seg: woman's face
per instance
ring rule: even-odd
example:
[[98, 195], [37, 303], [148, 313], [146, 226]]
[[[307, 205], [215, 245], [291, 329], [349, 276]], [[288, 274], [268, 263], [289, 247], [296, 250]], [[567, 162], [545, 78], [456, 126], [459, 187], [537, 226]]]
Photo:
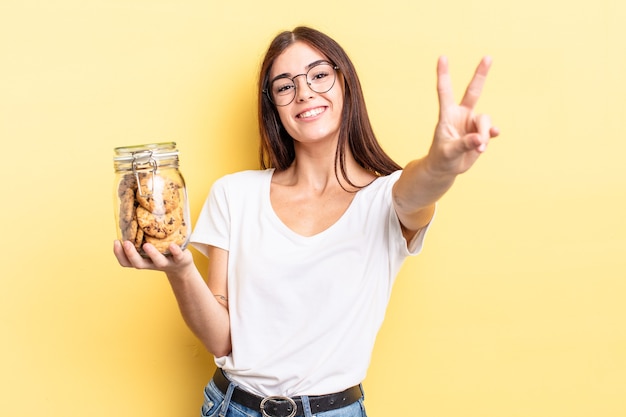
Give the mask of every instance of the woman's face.
[[[282, 106], [276, 106], [281, 122], [289, 134], [297, 141], [303, 143], [311, 143], [329, 140], [337, 140], [340, 126], [343, 103], [343, 80], [339, 72], [332, 70], [331, 66], [315, 66], [320, 63], [330, 63], [327, 58], [316, 49], [303, 42], [297, 42], [289, 46], [274, 62], [269, 76], [271, 86], [273, 80], [278, 80], [277, 83], [285, 82], [289, 84], [294, 76], [298, 76], [292, 81], [295, 85], [295, 96], [289, 105]], [[323, 77], [332, 77], [334, 72], [336, 79], [330, 90], [322, 93], [316, 93], [313, 89], [320, 91], [325, 90], [317, 85], [309, 86], [305, 74], [312, 68], [309, 74], [309, 79], [315, 78], [323, 85]], [[323, 73], [317, 70], [324, 69]]]

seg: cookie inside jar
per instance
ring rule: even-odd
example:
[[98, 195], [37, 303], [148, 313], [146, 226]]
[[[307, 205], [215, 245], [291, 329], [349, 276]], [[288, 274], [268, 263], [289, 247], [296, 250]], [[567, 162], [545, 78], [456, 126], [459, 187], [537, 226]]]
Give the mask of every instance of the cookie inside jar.
[[160, 155], [157, 146], [144, 145], [140, 147], [116, 148], [116, 153], [127, 151], [128, 155], [121, 155], [115, 158], [117, 178], [116, 195], [117, 202], [116, 214], [118, 238], [124, 241], [131, 241], [143, 257], [147, 256], [143, 249], [144, 242], [152, 244], [162, 253], [166, 255], [170, 253], [169, 248], [172, 243], [184, 248], [186, 247], [191, 228], [184, 181], [177, 167], [178, 160], [177, 153], [168, 152]]

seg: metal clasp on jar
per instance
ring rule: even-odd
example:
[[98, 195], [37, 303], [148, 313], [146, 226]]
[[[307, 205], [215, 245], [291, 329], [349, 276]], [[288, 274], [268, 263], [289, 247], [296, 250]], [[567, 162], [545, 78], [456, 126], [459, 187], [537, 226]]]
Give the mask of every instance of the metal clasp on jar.
[[[155, 182], [154, 180], [158, 167], [158, 163], [153, 157], [153, 152], [149, 150], [132, 152], [132, 171], [137, 182], [139, 195], [143, 197], [151, 195], [154, 193], [154, 186]], [[148, 182], [151, 188], [148, 193], [144, 193], [139, 176], [139, 171], [144, 171], [148, 168], [151, 168], [152, 180]]]

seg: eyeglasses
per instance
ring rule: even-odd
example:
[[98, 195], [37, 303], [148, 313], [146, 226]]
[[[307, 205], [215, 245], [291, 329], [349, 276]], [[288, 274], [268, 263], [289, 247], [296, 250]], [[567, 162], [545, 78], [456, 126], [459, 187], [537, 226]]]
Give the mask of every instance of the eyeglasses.
[[301, 76], [305, 76], [308, 87], [313, 91], [317, 93], [325, 93], [332, 89], [336, 80], [336, 71], [339, 68], [327, 62], [322, 62], [311, 67], [306, 73], [298, 74], [293, 77], [281, 76], [271, 81], [269, 88], [262, 91], [268, 96], [268, 99], [277, 106], [285, 106], [290, 104], [294, 99], [296, 95], [296, 86], [295, 79]]

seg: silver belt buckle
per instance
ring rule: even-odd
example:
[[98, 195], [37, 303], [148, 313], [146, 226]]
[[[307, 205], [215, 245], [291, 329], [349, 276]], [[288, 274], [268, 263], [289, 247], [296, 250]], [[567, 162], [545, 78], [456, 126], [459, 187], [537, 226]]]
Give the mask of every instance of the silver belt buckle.
[[264, 417], [276, 417], [278, 416], [273, 416], [267, 413], [265, 409], [266, 403], [270, 401], [283, 401], [287, 402], [291, 405], [292, 409], [291, 413], [285, 417], [294, 417], [297, 412], [297, 404], [292, 398], [283, 396], [269, 396], [264, 398], [261, 402], [260, 407], [261, 412]]

